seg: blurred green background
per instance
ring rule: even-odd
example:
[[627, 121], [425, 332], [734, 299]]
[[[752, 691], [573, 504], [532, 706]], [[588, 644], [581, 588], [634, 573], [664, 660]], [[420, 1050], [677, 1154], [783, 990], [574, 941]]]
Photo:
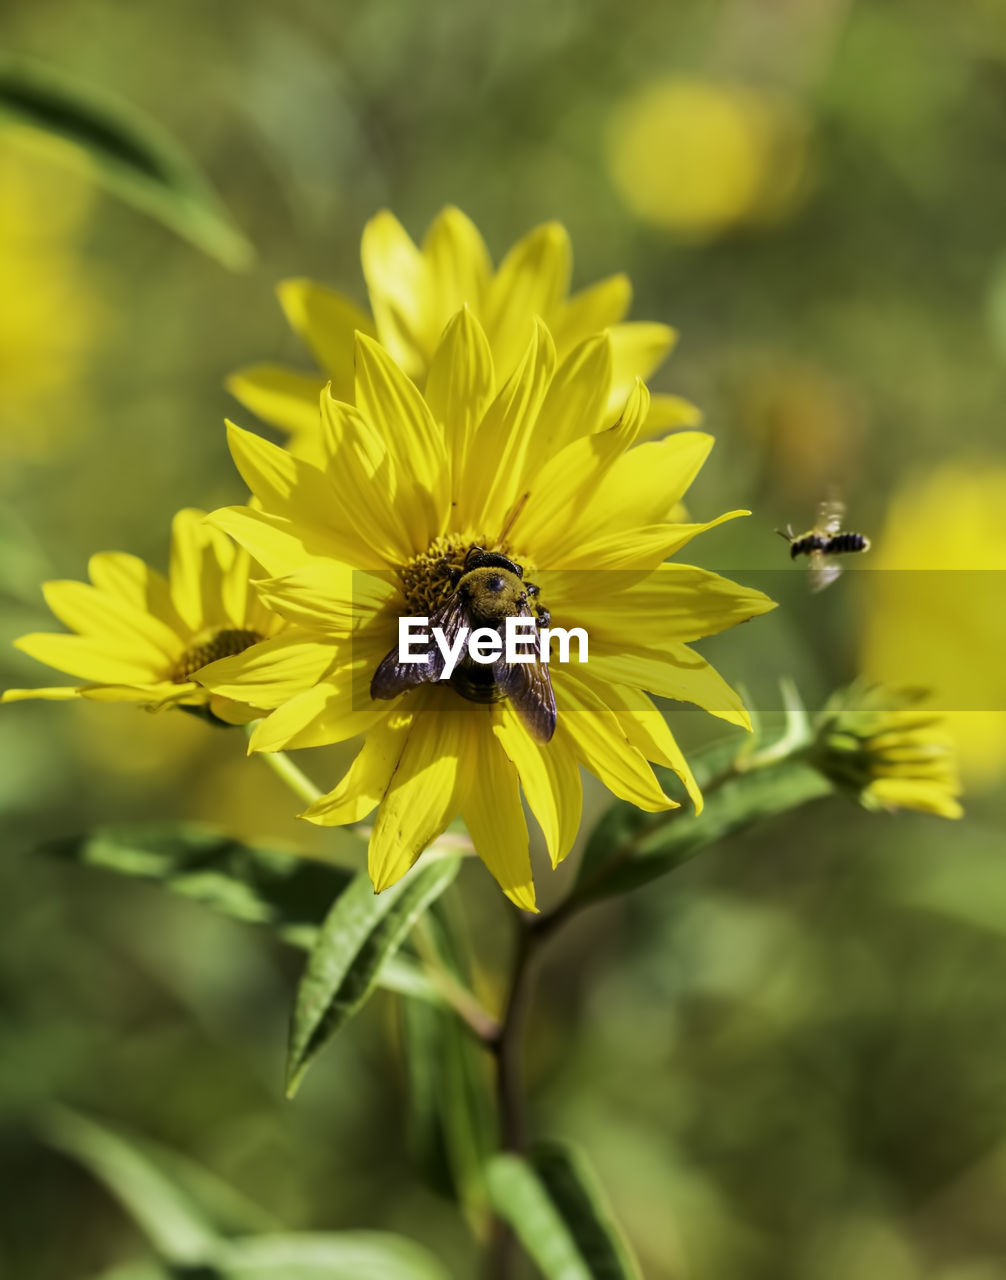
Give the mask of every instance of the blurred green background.
[[[252, 270], [233, 275], [157, 224], [0, 133], [0, 544], [4, 639], [48, 626], [37, 582], [83, 575], [92, 550], [127, 549], [163, 565], [174, 510], [241, 500], [221, 429], [225, 414], [251, 425], [221, 388], [228, 371], [260, 358], [304, 363], [272, 294], [278, 278], [309, 274], [364, 300], [357, 245], [365, 219], [387, 205], [417, 238], [443, 203], [455, 202], [478, 222], [496, 258], [533, 223], [559, 217], [571, 230], [577, 285], [626, 269], [636, 286], [633, 316], [677, 325], [681, 345], [653, 384], [696, 400], [719, 444], [688, 501], [697, 519], [740, 505], [756, 512], [693, 543], [696, 562], [734, 570], [786, 568], [775, 526], [806, 523], [829, 483], [847, 493], [851, 524], [874, 536], [873, 568], [1006, 568], [1004, 406], [1006, 399], [1006, 8], [997, 0], [790, 0], [456, 3], [188, 0], [157, 6], [83, 0], [7, 0], [4, 41], [143, 107], [195, 155], [259, 254]], [[778, 578], [786, 608], [703, 649], [770, 711], [779, 675], [793, 674], [812, 705], [861, 669], [882, 676], [891, 651], [928, 662], [958, 720], [969, 791], [964, 822], [870, 816], [834, 801], [795, 814], [578, 923], [551, 953], [531, 1031], [528, 1065], [535, 1125], [584, 1144], [653, 1280], [991, 1280], [1006, 1276], [1006, 882], [1001, 781], [1006, 744], [1002, 663], [980, 629], [1002, 595], [976, 593], [973, 618], [940, 619], [940, 601], [916, 599], [910, 620], [891, 606], [885, 573], [862, 571], [814, 599]], [[330, 1050], [294, 1104], [281, 1099], [286, 1020], [301, 960], [263, 935], [147, 888], [31, 855], [40, 840], [102, 824], [186, 815], [250, 835], [346, 854], [349, 840], [295, 823], [295, 805], [242, 740], [181, 715], [149, 716], [124, 707], [15, 704], [0, 714], [0, 792], [5, 825], [0, 884], [0, 1269], [15, 1280], [83, 1280], [144, 1248], [118, 1208], [85, 1174], [32, 1137], [32, 1116], [57, 1099], [188, 1153], [295, 1228], [387, 1227], [423, 1240], [462, 1278], [475, 1275], [475, 1251], [455, 1207], [419, 1180], [409, 1160], [400, 1028], [392, 998], [380, 995]], [[507, 937], [502, 902], [478, 865], [465, 868], [460, 890], [493, 1000]], [[687, 746], [719, 734], [709, 718], [672, 709], [671, 723]], [[43, 683], [45, 673], [3, 646], [4, 684]], [[953, 703], [953, 677], [965, 669], [990, 700]], [[329, 786], [346, 754], [309, 755], [306, 768]], [[564, 881], [542, 870], [539, 895], [548, 903]]]

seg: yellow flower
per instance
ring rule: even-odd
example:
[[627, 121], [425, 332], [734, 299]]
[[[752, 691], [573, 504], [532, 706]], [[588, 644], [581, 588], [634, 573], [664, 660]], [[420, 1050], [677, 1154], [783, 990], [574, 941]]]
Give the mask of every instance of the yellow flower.
[[[276, 684], [290, 688], [310, 633], [330, 656], [330, 670], [322, 682], [301, 674], [301, 690], [256, 728], [251, 750], [315, 746], [366, 735], [356, 760], [340, 784], [304, 814], [321, 825], [357, 822], [378, 807], [368, 852], [371, 876], [378, 891], [396, 881], [459, 813], [480, 855], [514, 903], [531, 910], [535, 903], [521, 788], [556, 864], [569, 852], [581, 817], [580, 765], [596, 774], [614, 794], [650, 812], [672, 808], [648, 762], [676, 770], [698, 806], [702, 799], [665, 720], [645, 692], [697, 704], [734, 724], [749, 725], [740, 698], [689, 644], [774, 607], [768, 597], [707, 571], [664, 561], [699, 532], [742, 511], [702, 524], [673, 524], [667, 519], [712, 447], [707, 435], [687, 431], [635, 446], [649, 407], [646, 387], [637, 381], [615, 425], [607, 425], [613, 360], [611, 335], [590, 337], [558, 361], [554, 341], [540, 320], [512, 376], [498, 380], [488, 338], [470, 309], [452, 319], [432, 359], [425, 397], [383, 348], [361, 333], [355, 343], [355, 405], [321, 395], [324, 461], [320, 468], [232, 425], [231, 451], [257, 506], [219, 510], [210, 519], [229, 533], [273, 576], [258, 585], [264, 601], [292, 626], [274, 641], [272, 669], [244, 654], [212, 665], [200, 678], [221, 695], [257, 702]], [[545, 744], [531, 737], [508, 700], [487, 705], [467, 701], [447, 683], [420, 686], [390, 702], [372, 700], [370, 684], [379, 662], [397, 645], [400, 616], [427, 616], [452, 593], [448, 575], [474, 544], [498, 550], [523, 567], [557, 626], [587, 628], [590, 650], [585, 665], [550, 665], [558, 713], [554, 736]]]
[[918, 707], [929, 696], [925, 690], [856, 684], [833, 695], [818, 720], [811, 756], [817, 768], [842, 789], [850, 791], [867, 809], [912, 809], [949, 818], [961, 818], [963, 811], [956, 798], [961, 792], [954, 746], [943, 714]]
[[871, 572], [862, 575], [866, 589], [861, 668], [871, 680], [908, 683], [932, 689], [957, 741], [961, 770], [970, 785], [983, 785], [1001, 777], [1006, 766], [1006, 669], [1001, 658], [1006, 648], [1006, 594], [1002, 586], [1006, 569], [1006, 530], [1002, 515], [1006, 500], [1006, 469], [1001, 465], [969, 466], [953, 462], [909, 480], [893, 499], [885, 525], [873, 542]]
[[613, 113], [608, 132], [608, 165], [614, 183], [622, 198], [639, 218], [690, 241], [708, 241], [736, 227], [776, 221], [794, 211], [806, 192], [807, 126], [796, 104], [782, 96], [744, 85], [680, 76], [655, 81], [633, 92]]
[[275, 634], [283, 626], [249, 588], [250, 558], [227, 538], [206, 524], [203, 511], [180, 510], [173, 522], [170, 581], [136, 556], [114, 552], [92, 555], [89, 564], [90, 584], [74, 581], [52, 581], [43, 585], [47, 605], [71, 633], [32, 633], [13, 642], [25, 653], [82, 681], [82, 685], [4, 691], [3, 702], [37, 698], [59, 700], [83, 697], [94, 700], [138, 703], [154, 709], [174, 706], [201, 709], [228, 723], [245, 723], [263, 712], [210, 693], [195, 681], [201, 667], [217, 658], [249, 649]]
[[[587, 337], [608, 328], [612, 346], [612, 378], [607, 410], [613, 422], [637, 377], [647, 378], [665, 358], [676, 340], [676, 332], [664, 324], [623, 321], [631, 303], [631, 283], [619, 273], [570, 296], [572, 250], [565, 227], [555, 222], [538, 226], [513, 246], [495, 271], [479, 230], [460, 210], [448, 206], [435, 218], [419, 248], [391, 212], [381, 211], [366, 226], [362, 240], [362, 261], [373, 317], [342, 295], [307, 279], [286, 280], [278, 287], [279, 301], [292, 328], [306, 343], [325, 372], [324, 378], [274, 364], [259, 364], [239, 371], [228, 380], [228, 388], [242, 404], [267, 422], [290, 433], [293, 451], [320, 462], [318, 396], [327, 379], [337, 399], [353, 399], [353, 338], [356, 331], [376, 337], [408, 376], [423, 388], [446, 323], [466, 304], [487, 336], [498, 378], [510, 376], [530, 338], [538, 316], [551, 331], [560, 360]], [[653, 396], [645, 427], [646, 435], [699, 423], [696, 407], [674, 395]]]

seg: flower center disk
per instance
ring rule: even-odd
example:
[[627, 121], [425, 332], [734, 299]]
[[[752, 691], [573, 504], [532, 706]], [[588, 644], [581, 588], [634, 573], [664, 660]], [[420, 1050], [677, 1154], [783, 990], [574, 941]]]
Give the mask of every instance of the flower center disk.
[[242, 653], [265, 638], [256, 630], [235, 628], [220, 628], [201, 635], [184, 652], [172, 668], [170, 679], [175, 683], [186, 683], [196, 671], [214, 661]]

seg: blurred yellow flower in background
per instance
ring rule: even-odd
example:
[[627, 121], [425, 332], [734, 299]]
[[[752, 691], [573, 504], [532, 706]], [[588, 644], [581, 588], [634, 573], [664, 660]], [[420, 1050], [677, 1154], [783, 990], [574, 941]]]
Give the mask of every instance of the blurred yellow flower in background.
[[283, 621], [264, 606], [250, 589], [251, 560], [229, 540], [205, 523], [202, 511], [187, 508], [176, 515], [173, 525], [169, 580], [135, 556], [116, 552], [96, 554], [89, 561], [90, 584], [74, 581], [52, 581], [42, 587], [52, 612], [70, 629], [69, 633], [32, 633], [14, 641], [16, 647], [40, 661], [87, 683], [80, 685], [5, 690], [0, 701], [9, 702], [30, 699], [65, 700], [81, 697], [105, 702], [134, 702], [157, 710], [166, 707], [207, 708], [214, 717], [229, 723], [245, 723], [263, 712], [208, 693], [195, 680], [200, 668], [220, 657], [245, 650], [275, 634]]
[[945, 709], [958, 745], [962, 772], [969, 782], [980, 784], [1001, 776], [1006, 764], [1006, 561], [1006, 468], [953, 463], [907, 482], [893, 498], [883, 530], [874, 541], [871, 571], [862, 575], [866, 588], [861, 667], [868, 678], [931, 688], [940, 708]]
[[[361, 255], [373, 316], [342, 295], [305, 278], [282, 281], [277, 294], [290, 325], [307, 344], [326, 374], [320, 377], [270, 363], [238, 370], [228, 381], [228, 389], [259, 418], [292, 434], [291, 448], [320, 462], [319, 393], [327, 380], [338, 399], [352, 400], [354, 332], [377, 337], [403, 371], [422, 389], [445, 326], [462, 305], [467, 305], [484, 330], [500, 380], [512, 373], [533, 333], [536, 316], [548, 326], [560, 360], [585, 339], [605, 329], [610, 332], [612, 372], [607, 421], [613, 422], [637, 378], [647, 378], [668, 355], [677, 337], [673, 329], [665, 324], [625, 321], [633, 291], [626, 275], [614, 275], [571, 295], [572, 249], [566, 228], [555, 222], [536, 227], [512, 247], [495, 270], [479, 230], [459, 209], [448, 206], [436, 217], [419, 247], [389, 211], [379, 212], [364, 228]], [[701, 416], [694, 406], [674, 395], [653, 395], [644, 435], [697, 424]]]
[[[649, 762], [673, 769], [699, 806], [702, 798], [676, 740], [647, 692], [693, 703], [734, 724], [750, 724], [741, 699], [690, 644], [775, 607], [765, 595], [698, 568], [664, 561], [697, 534], [740, 511], [703, 524], [674, 524], [667, 516], [697, 474], [713, 443], [707, 435], [685, 431], [635, 447], [650, 402], [645, 386], [637, 380], [615, 425], [609, 422], [612, 384], [619, 375], [610, 332], [586, 339], [561, 359], [548, 329], [538, 320], [516, 371], [497, 375], [489, 340], [471, 309], [456, 314], [433, 356], [425, 397], [383, 347], [362, 333], [356, 337], [354, 404], [322, 396], [324, 463], [320, 468], [236, 427], [231, 430], [232, 455], [257, 505], [220, 510], [212, 517], [273, 576], [258, 585], [265, 601], [292, 625], [274, 641], [271, 669], [252, 650], [209, 667], [200, 678], [221, 695], [256, 702], [279, 686], [289, 699], [257, 727], [250, 746], [256, 750], [317, 746], [366, 735], [358, 756], [342, 782], [304, 815], [325, 826], [359, 821], [378, 808], [368, 850], [371, 877], [378, 891], [395, 883], [460, 812], [481, 858], [516, 905], [533, 910], [535, 899], [521, 791], [541, 827], [554, 865], [568, 855], [581, 820], [580, 766], [594, 773], [614, 794], [649, 812], [672, 808]], [[469, 702], [450, 683], [423, 683], [387, 701], [373, 700], [371, 682], [378, 665], [397, 644], [400, 616], [429, 616], [452, 596], [451, 574], [475, 545], [499, 551], [525, 569], [556, 625], [586, 627], [591, 638], [588, 664], [551, 664], [557, 719], [547, 742], [533, 736], [508, 697]], [[329, 662], [323, 681], [304, 668], [303, 651], [316, 636]]]
[[633, 92], [616, 107], [609, 120], [606, 143], [608, 167], [614, 185], [625, 203], [641, 220], [691, 241], [709, 241], [735, 228], [779, 221], [798, 209], [807, 188], [810, 128], [798, 104], [784, 95], [745, 85], [681, 75], [658, 80]]
[[44, 457], [74, 426], [78, 415], [54, 412], [69, 388], [75, 391], [108, 318], [95, 278], [82, 260], [80, 244], [93, 201], [93, 187], [84, 174], [70, 174], [22, 144], [20, 132], [8, 127], [0, 132], [0, 412], [0, 446], [6, 453]]
[[911, 809], [957, 819], [964, 813], [957, 799], [961, 790], [953, 741], [944, 715], [920, 706], [929, 696], [926, 691], [860, 683], [839, 691], [831, 698], [818, 719], [812, 757], [816, 766], [839, 788], [851, 792], [866, 809]]

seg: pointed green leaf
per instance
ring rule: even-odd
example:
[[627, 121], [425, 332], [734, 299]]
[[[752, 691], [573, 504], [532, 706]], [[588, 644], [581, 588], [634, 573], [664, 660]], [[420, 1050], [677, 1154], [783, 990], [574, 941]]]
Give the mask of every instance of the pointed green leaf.
[[490, 1197], [496, 1213], [509, 1225], [547, 1280], [640, 1280], [641, 1274], [583, 1157], [561, 1143], [547, 1143], [532, 1151], [530, 1160], [511, 1154], [498, 1155], [490, 1162], [487, 1175]]
[[325, 920], [299, 986], [293, 1020], [287, 1067], [287, 1093], [293, 1096], [311, 1062], [328, 1039], [361, 1008], [373, 990], [382, 965], [394, 954], [419, 916], [438, 897], [457, 874], [461, 861], [453, 856], [424, 860], [398, 883], [376, 895], [365, 871], [358, 874], [336, 901]]
[[96, 1122], [62, 1108], [55, 1108], [46, 1114], [40, 1125], [42, 1136], [49, 1144], [82, 1163], [115, 1196], [144, 1232], [156, 1250], [167, 1261], [182, 1267], [208, 1262], [216, 1252], [221, 1238], [204, 1210], [176, 1183], [162, 1172], [137, 1146]]
[[[213, 829], [195, 824], [151, 824], [118, 829], [99, 829], [89, 834], [55, 840], [40, 847], [42, 853], [78, 863], [160, 883], [166, 889], [235, 919], [268, 925], [282, 941], [309, 951], [315, 944], [320, 926], [334, 899], [353, 881], [353, 873], [339, 866], [267, 847], [248, 844]], [[388, 956], [378, 975], [379, 986], [409, 997], [443, 1006], [443, 997], [413, 958], [400, 953]]]
[[158, 220], [220, 263], [236, 271], [248, 268], [255, 256], [250, 242], [235, 225], [211, 185], [176, 141], [155, 122], [131, 105], [38, 60], [6, 55], [0, 61], [0, 118], [28, 127], [41, 143], [54, 137], [64, 145], [47, 147], [53, 158], [86, 165], [95, 179], [120, 198]]
[[[704, 770], [707, 778], [716, 780], [705, 793], [705, 807], [699, 816], [686, 807], [659, 815], [646, 814], [620, 802], [610, 807], [589, 838], [572, 900], [581, 904], [629, 891], [670, 872], [716, 842], [761, 821], [786, 812], [832, 792], [830, 782], [799, 758], [789, 757], [763, 767], [740, 772]], [[669, 794], [674, 794], [674, 782], [660, 777]], [[723, 761], [723, 751], [719, 747], [712, 759]]]
[[[487, 1160], [499, 1141], [488, 1056], [453, 1010], [410, 1001], [402, 1006], [403, 1056], [407, 1082], [408, 1136], [411, 1153], [432, 1187], [459, 1200], [476, 1223], [484, 1217], [488, 1206], [484, 1171]], [[427, 946], [435, 953], [436, 961], [463, 986], [471, 986], [466, 951], [457, 936], [443, 897], [435, 904], [416, 929], [422, 929]]]
[[308, 1233], [254, 1237], [230, 1242], [220, 1253], [217, 1264], [222, 1280], [450, 1280], [448, 1273], [428, 1251], [405, 1238], [388, 1233], [368, 1232], [348, 1232], [336, 1234]]
[[157, 882], [176, 894], [198, 901], [218, 912], [244, 921], [266, 924], [284, 940], [305, 947], [313, 945], [319, 927], [332, 902], [352, 880], [352, 873], [337, 866], [262, 846], [248, 844], [213, 829], [193, 824], [153, 824], [117, 829], [99, 829], [85, 835], [56, 840], [42, 846], [41, 851], [71, 861]]
[[620, 1228], [613, 1218], [607, 1199], [582, 1153], [562, 1142], [545, 1142], [535, 1145], [531, 1154], [533, 1166], [550, 1198], [569, 1227], [592, 1280], [641, 1280], [641, 1271]]

